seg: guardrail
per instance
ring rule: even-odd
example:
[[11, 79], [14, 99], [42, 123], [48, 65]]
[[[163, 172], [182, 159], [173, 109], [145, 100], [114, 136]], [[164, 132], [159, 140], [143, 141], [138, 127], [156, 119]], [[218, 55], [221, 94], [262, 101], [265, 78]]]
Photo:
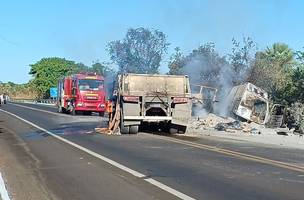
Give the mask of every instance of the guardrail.
[[56, 99], [37, 99], [39, 100], [35, 99], [11, 99], [12, 102], [28, 103], [46, 104], [50, 105], [54, 105], [58, 102], [57, 101]]

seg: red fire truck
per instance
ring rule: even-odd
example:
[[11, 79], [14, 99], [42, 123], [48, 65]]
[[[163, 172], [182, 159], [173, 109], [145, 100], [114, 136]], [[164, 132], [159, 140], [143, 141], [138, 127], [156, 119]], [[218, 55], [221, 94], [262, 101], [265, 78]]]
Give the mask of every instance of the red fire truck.
[[101, 76], [94, 73], [82, 73], [80, 74], [76, 74], [69, 76], [65, 77], [58, 82], [58, 99], [57, 103], [59, 112], [68, 113], [74, 115], [77, 113], [89, 114], [89, 115], [93, 112], [98, 112], [100, 116], [103, 116], [106, 109], [105, 100], [105, 96], [106, 94], [104, 86], [104, 78]]

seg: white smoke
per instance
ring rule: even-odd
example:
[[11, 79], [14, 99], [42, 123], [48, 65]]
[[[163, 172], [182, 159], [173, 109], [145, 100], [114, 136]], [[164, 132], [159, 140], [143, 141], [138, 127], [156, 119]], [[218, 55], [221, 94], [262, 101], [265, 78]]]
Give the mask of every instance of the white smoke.
[[[226, 61], [222, 58], [219, 57], [219, 59], [223, 59], [222, 62], [218, 62], [212, 59], [210, 63], [210, 58], [207, 59], [205, 56], [198, 56], [193, 58], [187, 62], [184, 68], [184, 73], [188, 75], [190, 79], [190, 84], [200, 85], [204, 85], [217, 88], [218, 89], [217, 98], [216, 97], [217, 102], [214, 102], [213, 111], [215, 114], [226, 117], [230, 114], [228, 109], [231, 103], [231, 98], [228, 98], [228, 95], [233, 86], [235, 74], [231, 65]], [[193, 107], [193, 115], [199, 117], [203, 117], [208, 114], [207, 110], [202, 107], [197, 105]], [[192, 86], [192, 92], [195, 93], [200, 92]]]
[[111, 70], [106, 70], [104, 74], [105, 82], [106, 93], [106, 97], [107, 99], [111, 99], [113, 95], [114, 85], [117, 78], [117, 73], [115, 71]]

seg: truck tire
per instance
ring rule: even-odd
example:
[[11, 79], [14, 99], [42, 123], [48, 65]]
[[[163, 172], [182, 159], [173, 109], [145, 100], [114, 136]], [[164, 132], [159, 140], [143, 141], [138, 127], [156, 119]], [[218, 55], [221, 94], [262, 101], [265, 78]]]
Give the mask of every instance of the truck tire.
[[169, 130], [170, 135], [171, 134], [175, 134], [178, 133], [178, 129], [175, 127], [170, 127]]
[[187, 127], [188, 126], [179, 126], [178, 131], [179, 134], [185, 134]]
[[60, 106], [59, 108], [58, 106], [58, 112], [61, 113], [67, 113], [66, 109]]
[[99, 112], [99, 116], [104, 117], [105, 113], [106, 112]]
[[169, 133], [172, 134], [184, 134], [186, 132], [187, 126], [177, 125], [171, 125], [169, 129]]
[[120, 124], [120, 130], [121, 134], [129, 134], [130, 132], [130, 126], [124, 126], [123, 116], [123, 112], [121, 109], [120, 114], [120, 119], [121, 117]]
[[130, 126], [129, 130], [130, 134], [137, 134], [139, 129], [139, 126], [137, 125], [134, 125]]
[[67, 113], [67, 112], [66, 108], [62, 107], [62, 113]]
[[124, 122], [122, 120], [120, 123], [120, 130], [121, 134], [129, 134], [130, 132], [130, 127], [128, 126], [124, 126]]

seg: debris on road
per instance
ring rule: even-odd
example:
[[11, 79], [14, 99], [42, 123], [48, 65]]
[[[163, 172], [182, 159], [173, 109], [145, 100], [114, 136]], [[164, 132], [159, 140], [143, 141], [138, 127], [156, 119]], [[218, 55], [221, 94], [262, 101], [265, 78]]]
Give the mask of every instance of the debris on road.
[[226, 131], [230, 129], [235, 130], [242, 130], [241, 126], [241, 122], [239, 121], [232, 121], [234, 122], [222, 123], [218, 123], [215, 127], [216, 130], [222, 131]]
[[261, 133], [258, 129], [254, 128], [253, 127], [250, 131], [251, 134], [261, 134]]
[[[188, 132], [200, 132], [206, 130], [211, 130], [230, 133], [245, 133], [255, 135], [259, 134], [274, 135], [283, 135], [287, 136], [295, 131], [283, 127], [286, 127], [285, 123], [286, 119], [286, 107], [280, 104], [274, 104], [270, 112], [269, 105], [268, 94], [262, 89], [250, 83], [236, 86], [232, 88], [226, 98], [229, 99], [230, 105], [228, 105], [228, 115], [233, 117], [222, 117], [212, 113], [208, 113], [203, 107], [195, 106], [195, 112], [202, 115], [195, 115], [190, 122]], [[200, 94], [202, 93], [202, 88], [201, 87]], [[198, 110], [199, 108], [203, 111]]]
[[210, 113], [204, 118], [194, 118], [190, 121], [189, 130], [193, 130], [197, 133], [197, 130], [214, 130], [230, 132], [238, 131], [242, 131], [247, 133], [252, 131], [251, 130], [255, 127], [257, 130], [257, 124], [254, 125], [254, 127], [251, 127], [254, 123], [241, 122], [230, 117], [221, 117], [211, 113]]
[[119, 131], [113, 132], [113, 130], [111, 130], [108, 128], [95, 128], [95, 132], [98, 133], [109, 135], [121, 135]]

